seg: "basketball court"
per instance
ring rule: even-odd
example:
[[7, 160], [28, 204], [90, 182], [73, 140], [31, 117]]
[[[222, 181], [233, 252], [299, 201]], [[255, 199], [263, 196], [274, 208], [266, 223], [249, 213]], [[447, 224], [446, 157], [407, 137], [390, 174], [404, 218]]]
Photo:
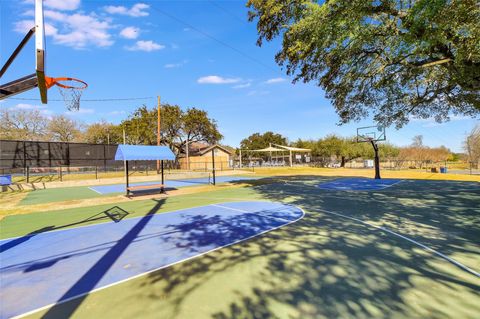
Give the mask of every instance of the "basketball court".
[[158, 215], [152, 214], [119, 222], [111, 222], [65, 230], [53, 231], [23, 237], [11, 238], [0, 241], [0, 250], [2, 254], [1, 276], [2, 288], [0, 293], [2, 302], [1, 318], [15, 317], [43, 307], [61, 303], [154, 271], [260, 235], [264, 233], [297, 221], [304, 215], [301, 209], [291, 206], [268, 202], [242, 202], [238, 203], [222, 203], [165, 213]]

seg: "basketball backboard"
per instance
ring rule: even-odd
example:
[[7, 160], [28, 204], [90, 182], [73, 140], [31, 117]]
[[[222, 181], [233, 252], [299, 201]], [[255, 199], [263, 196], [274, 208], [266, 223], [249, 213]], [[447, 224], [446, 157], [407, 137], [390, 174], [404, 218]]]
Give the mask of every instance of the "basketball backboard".
[[369, 142], [384, 141], [386, 140], [385, 127], [380, 125], [376, 125], [378, 126], [373, 126], [363, 127], [357, 128], [357, 142]]
[[35, 37], [36, 59], [36, 67], [37, 83], [42, 103], [47, 103], [47, 89], [45, 77], [46, 68], [45, 63], [46, 48], [45, 47], [45, 32], [44, 21], [43, 0], [35, 0]]
[[7, 98], [34, 88], [38, 87], [42, 103], [48, 103], [47, 92], [47, 88], [45, 74], [46, 70], [45, 65], [46, 50], [45, 43], [45, 30], [44, 19], [43, 0], [35, 0], [35, 19], [34, 24], [5, 63], [0, 71], [0, 78], [1, 78], [21, 51], [31, 38], [35, 34], [35, 50], [36, 68], [35, 73], [25, 76], [4, 84], [0, 84], [0, 100]]

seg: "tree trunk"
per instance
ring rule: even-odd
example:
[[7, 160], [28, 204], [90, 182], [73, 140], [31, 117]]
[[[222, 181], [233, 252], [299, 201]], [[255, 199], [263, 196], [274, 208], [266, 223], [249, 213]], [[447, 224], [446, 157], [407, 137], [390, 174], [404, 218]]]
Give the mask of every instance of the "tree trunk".
[[345, 166], [346, 161], [345, 156], [342, 156], [341, 159], [341, 167], [344, 168]]

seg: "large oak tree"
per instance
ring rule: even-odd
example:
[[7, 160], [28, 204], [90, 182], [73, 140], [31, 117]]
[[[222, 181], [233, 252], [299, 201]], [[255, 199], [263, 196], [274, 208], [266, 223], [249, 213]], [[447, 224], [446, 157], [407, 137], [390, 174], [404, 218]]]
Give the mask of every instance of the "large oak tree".
[[259, 35], [258, 44], [265, 40], [269, 41], [277, 37], [282, 37], [282, 47], [276, 56], [276, 62], [285, 67], [287, 74], [293, 76], [294, 81], [315, 82], [325, 90], [327, 98], [331, 98], [342, 123], [371, 116], [378, 122], [388, 125], [394, 124], [399, 128], [413, 117], [420, 118], [434, 117], [438, 121], [445, 121], [453, 114], [478, 115], [480, 110], [480, 7], [477, 0], [380, 0], [376, 1], [356, 0], [315, 1], [307, 0], [249, 0], [247, 4], [250, 8], [249, 19], [256, 22]]

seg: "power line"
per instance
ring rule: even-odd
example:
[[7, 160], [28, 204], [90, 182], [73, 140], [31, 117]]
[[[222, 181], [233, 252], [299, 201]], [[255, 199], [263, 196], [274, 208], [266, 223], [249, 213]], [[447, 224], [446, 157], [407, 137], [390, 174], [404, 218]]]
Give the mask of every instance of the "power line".
[[[126, 101], [141, 100], [152, 99], [155, 97], [135, 97], [131, 98], [114, 98], [94, 99], [83, 99], [80, 101], [85, 102], [97, 102], [118, 101]], [[6, 99], [13, 100], [17, 100], [36, 101], [40, 101], [40, 99], [36, 98], [8, 98]], [[63, 102], [66, 100], [62, 99], [49, 99], [49, 101], [58, 101]]]
[[184, 25], [202, 35], [218, 43], [223, 46], [228, 48], [236, 52], [246, 58], [268, 69], [277, 73], [281, 73], [279, 71], [273, 68], [259, 60], [244, 52], [221, 40], [216, 38], [208, 33], [199, 29], [187, 22], [173, 15], [154, 6], [151, 6], [151, 8], [177, 22]]
[[243, 23], [246, 21], [242, 19], [238, 16], [225, 8], [214, 1], [208, 1], [210, 4], [216, 7], [225, 13], [233, 17], [237, 20], [242, 22]]

